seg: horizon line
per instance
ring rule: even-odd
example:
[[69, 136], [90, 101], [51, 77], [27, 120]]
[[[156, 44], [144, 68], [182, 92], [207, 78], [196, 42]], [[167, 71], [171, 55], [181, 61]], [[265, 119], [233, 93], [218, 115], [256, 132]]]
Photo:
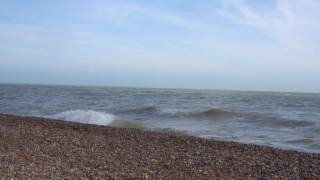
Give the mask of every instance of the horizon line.
[[192, 90], [197, 91], [195, 90], [202, 91], [219, 91], [240, 92], [251, 92], [272, 93], [286, 93], [307, 94], [320, 94], [320, 92], [310, 91], [309, 92], [305, 91], [297, 91], [277, 90], [263, 90], [243, 89], [229, 89], [209, 88], [193, 88], [173, 87], [166, 87], [146, 86], [128, 86], [122, 85], [124, 86], [118, 85], [102, 85], [78, 84], [68, 84], [42, 83], [19, 83], [21, 82], [16, 83], [4, 82], [0, 82], [0, 85], [20, 85], [33, 86], [31, 85], [38, 86], [57, 86], [78, 87], [91, 87], [112, 88], [126, 88], [139, 89], [137, 88], [146, 89], [157, 89], [178, 90]]

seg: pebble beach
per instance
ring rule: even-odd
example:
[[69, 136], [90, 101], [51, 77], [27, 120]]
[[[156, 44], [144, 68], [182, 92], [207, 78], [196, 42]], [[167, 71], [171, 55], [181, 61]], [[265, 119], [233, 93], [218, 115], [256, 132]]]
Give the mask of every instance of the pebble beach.
[[113, 127], [83, 124], [31, 117], [25, 117], [6, 114], [0, 114], [0, 173], [1, 177], [44, 178], [89, 178], [122, 179], [128, 178], [141, 179], [269, 179], [320, 179], [320, 154], [299, 152], [249, 144], [244, 144], [192, 137], [187, 135], [153, 132], [135, 129]]

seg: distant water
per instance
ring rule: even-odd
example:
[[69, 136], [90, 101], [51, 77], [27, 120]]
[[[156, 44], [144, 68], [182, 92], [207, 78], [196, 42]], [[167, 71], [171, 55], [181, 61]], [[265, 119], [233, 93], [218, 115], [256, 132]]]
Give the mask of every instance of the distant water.
[[4, 85], [0, 86], [0, 113], [8, 113], [20, 115], [37, 116], [91, 124], [106, 125], [116, 125], [142, 128], [169, 129], [184, 132], [199, 137], [212, 138], [264, 145], [310, 152], [320, 152], [320, 94], [294, 93], [255, 92], [201, 90], [152, 89], [136, 88], [87, 87], [61, 86], [17, 85]]

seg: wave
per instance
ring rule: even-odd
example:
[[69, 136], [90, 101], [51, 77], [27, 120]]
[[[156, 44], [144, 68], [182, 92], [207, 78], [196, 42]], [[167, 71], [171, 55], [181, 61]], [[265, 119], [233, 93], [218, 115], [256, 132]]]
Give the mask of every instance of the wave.
[[74, 122], [86, 124], [105, 125], [116, 127], [131, 128], [142, 129], [146, 128], [140, 123], [135, 121], [125, 120], [116, 119], [116, 117], [112, 114], [107, 113], [103, 112], [99, 112], [91, 110], [85, 110], [87, 111], [81, 110], [70, 110], [72, 111], [68, 111], [48, 116], [44, 116], [47, 118], [61, 120]]
[[226, 118], [235, 116], [237, 113], [214, 108], [202, 111], [190, 111], [178, 109], [166, 108], [161, 108], [157, 106], [153, 105], [149, 106], [147, 106], [118, 111], [117, 113], [122, 114], [122, 113], [127, 114], [135, 114], [154, 115], [176, 117], [197, 117], [201, 118], [205, 117], [210, 118]]
[[231, 118], [236, 116], [240, 114], [239, 113], [227, 111], [220, 109], [219, 109], [214, 108], [210, 109], [203, 111], [192, 113], [187, 114], [193, 117], [203, 117], [213, 119], [218, 119]]
[[274, 127], [290, 127], [288, 128], [303, 127], [310, 126], [314, 125], [314, 122], [307, 121], [305, 120], [291, 119], [282, 117], [278, 117], [273, 115], [261, 113], [255, 113], [249, 112], [245, 113], [226, 111], [225, 110], [212, 108], [213, 109], [211, 109], [196, 113], [191, 113], [190, 116], [207, 119], [208, 120], [226, 120], [224, 119], [232, 120], [236, 120], [242, 122], [251, 123], [255, 123], [263, 126]]
[[286, 143], [293, 144], [312, 144], [316, 142], [312, 139], [310, 138], [301, 138], [303, 139], [298, 139], [286, 141]]
[[83, 110], [70, 110], [72, 111], [68, 111], [60, 113], [54, 114], [55, 115], [45, 116], [48, 118], [62, 120], [75, 122], [87, 124], [106, 125], [108, 125], [114, 121], [115, 120], [115, 116], [112, 114], [90, 110], [85, 111]]
[[316, 123], [305, 120], [293, 119], [275, 116], [271, 114], [250, 113], [249, 113], [245, 114], [243, 114], [241, 122], [243, 122], [253, 124], [257, 124], [257, 126], [276, 127], [293, 128], [311, 126], [315, 124]]
[[262, 125], [274, 127], [288, 127], [293, 128], [298, 127], [302, 127], [311, 126], [315, 124], [312, 122], [301, 120], [292, 119], [277, 117], [266, 117], [262, 120], [264, 121], [259, 123]]
[[176, 117], [180, 115], [183, 115], [188, 112], [182, 110], [169, 108], [163, 108], [153, 105], [149, 106], [145, 106], [136, 108], [133, 108], [125, 110], [120, 110], [115, 113], [118, 114], [128, 114], [145, 115], [151, 115], [164, 116], [169, 117], [167, 116], [173, 117], [171, 116]]
[[135, 108], [125, 110], [121, 110], [116, 113], [128, 113], [143, 114], [152, 113], [159, 112], [160, 110], [160, 108], [156, 106], [152, 105], [151, 106], [147, 106]]
[[220, 109], [219, 109], [214, 108], [203, 111], [202, 111], [195, 113], [190, 113], [186, 115], [189, 117], [193, 117], [200, 118], [208, 120], [235, 120], [248, 123], [254, 123], [265, 126], [274, 127], [288, 127], [292, 128], [297, 127], [302, 127], [311, 126], [315, 124], [316, 123], [304, 120], [292, 119], [282, 117], [278, 117], [273, 115], [261, 113], [243, 112], [235, 112], [227, 111]]
[[198, 120], [207, 120], [211, 121], [222, 120], [234, 120], [245, 123], [256, 124], [261, 126], [272, 127], [303, 127], [307, 126], [314, 125], [314, 123], [309, 121], [293, 119], [286, 118], [269, 114], [253, 112], [235, 112], [217, 108], [212, 108], [200, 111], [181, 110], [168, 108], [161, 108], [157, 106], [153, 105], [151, 106], [147, 106], [129, 109], [127, 110], [117, 112], [119, 113], [141, 115], [145, 116], [146, 115], [150, 117], [147, 117], [152, 119], [154, 116], [165, 118], [178, 118]]

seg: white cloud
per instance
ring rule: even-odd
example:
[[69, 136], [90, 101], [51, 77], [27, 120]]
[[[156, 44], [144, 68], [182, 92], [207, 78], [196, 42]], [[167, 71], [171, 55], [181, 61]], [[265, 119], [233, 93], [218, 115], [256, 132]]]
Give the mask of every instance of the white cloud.
[[303, 53], [310, 54], [316, 53], [319, 49], [319, 42], [320, 36], [318, 32], [320, 31], [320, 25], [319, 21], [320, 17], [320, 1], [310, 0], [276, 0], [272, 6], [263, 10], [256, 8], [253, 4], [246, 0], [223, 0], [223, 7], [216, 12], [227, 21], [225, 22], [241, 25], [250, 26], [259, 29], [264, 32], [285, 49], [285, 48], [289, 48], [290, 50], [299, 51]]

